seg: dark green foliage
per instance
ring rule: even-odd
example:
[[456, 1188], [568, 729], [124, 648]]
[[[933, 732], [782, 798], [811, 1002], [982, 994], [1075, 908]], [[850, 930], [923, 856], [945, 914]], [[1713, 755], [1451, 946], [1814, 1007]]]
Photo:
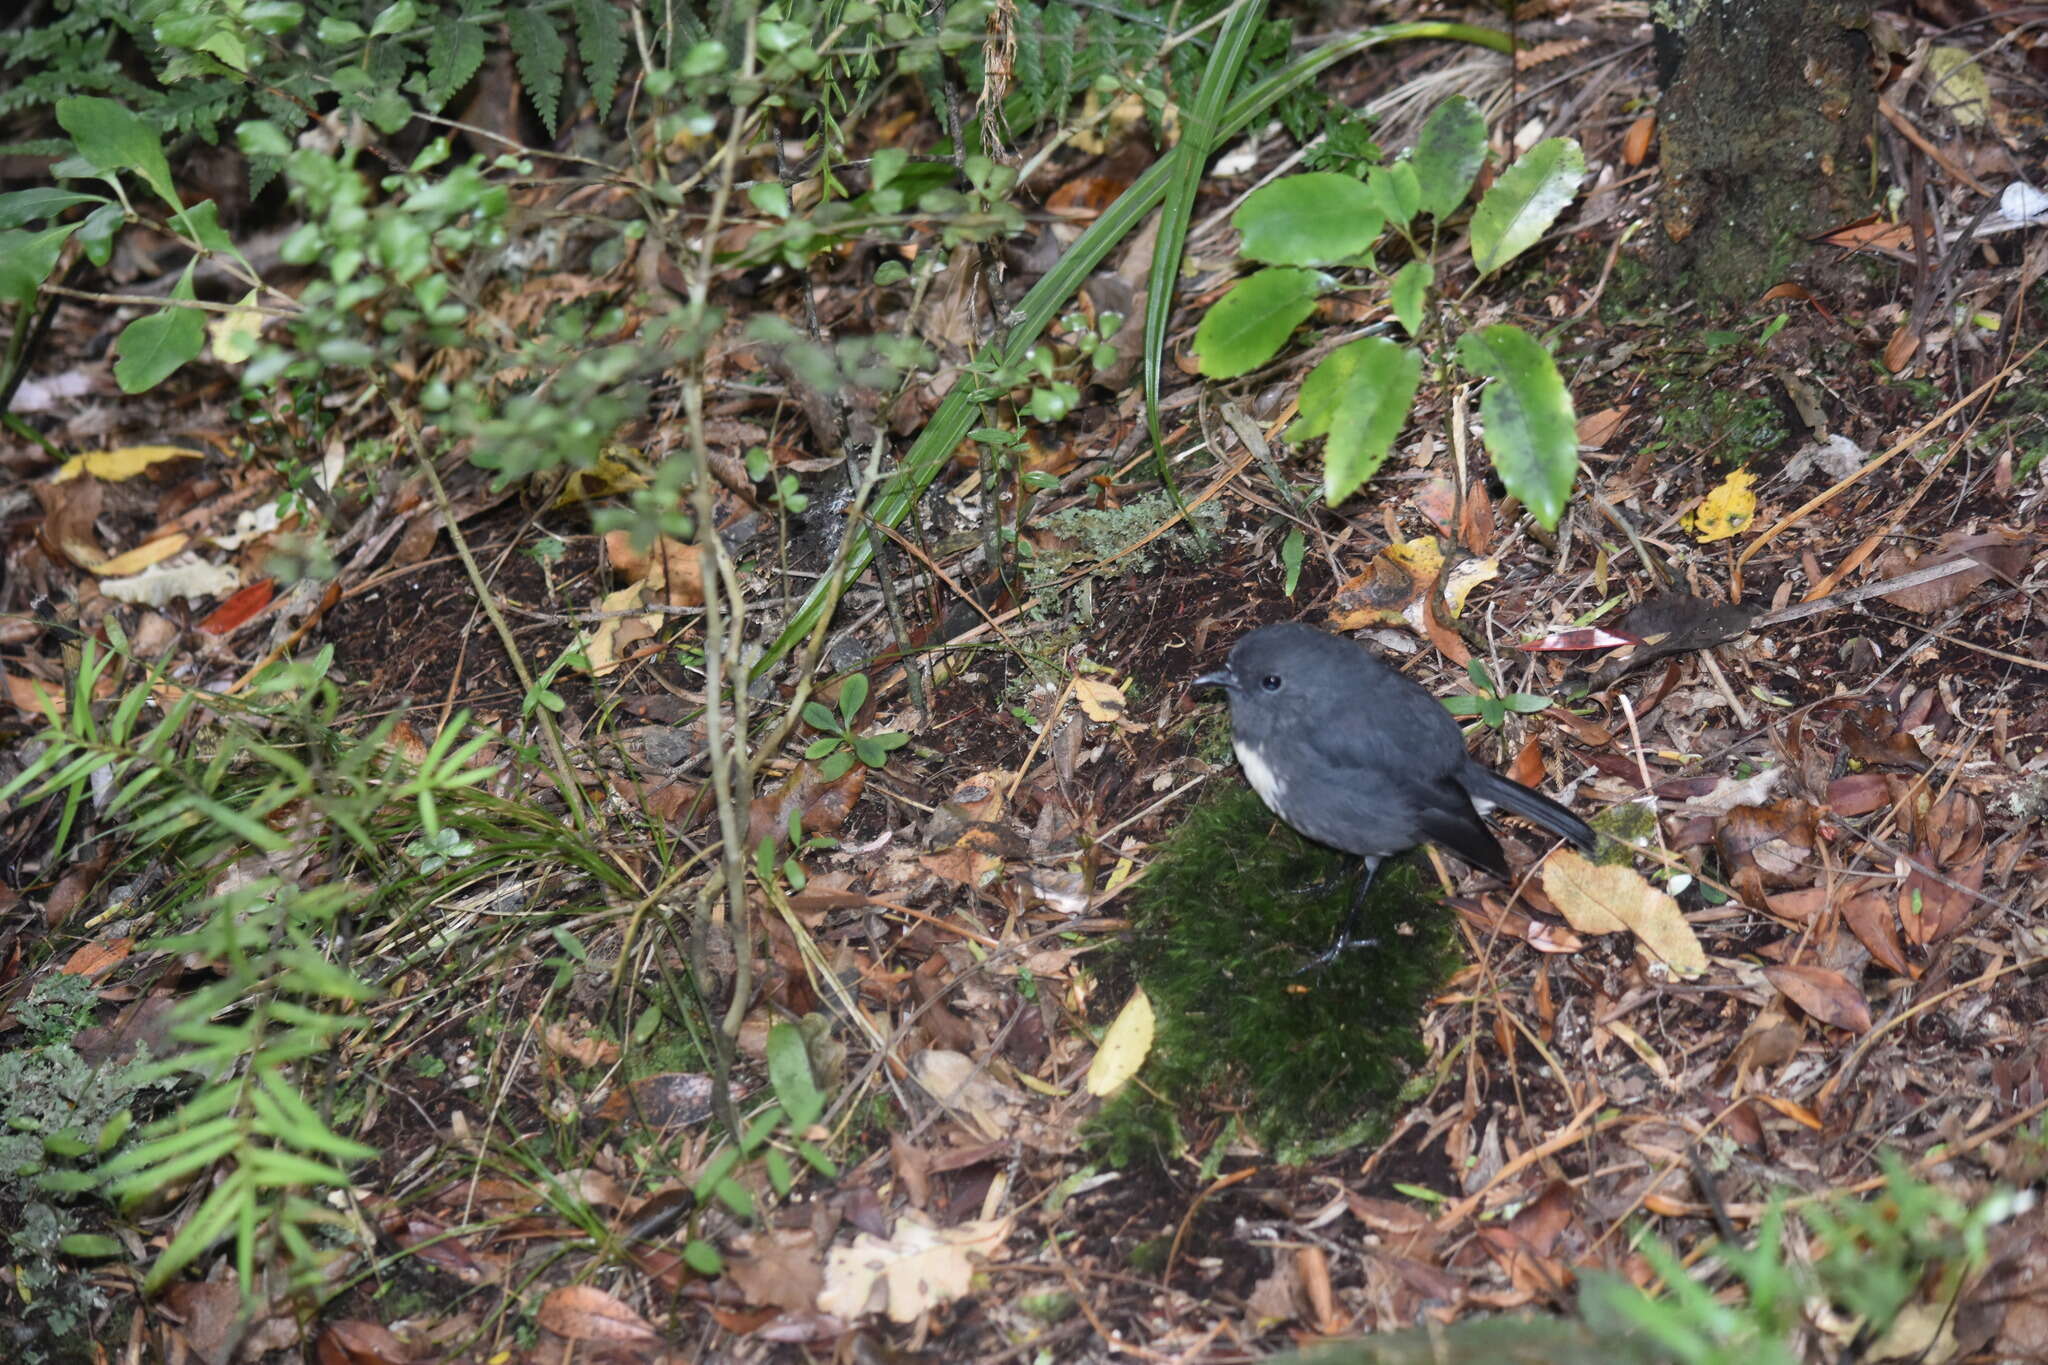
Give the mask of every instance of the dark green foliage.
[[[614, 0], [573, 0], [571, 6], [523, 4], [501, 9], [481, 0], [411, 0], [409, 11], [397, 5], [364, 7], [353, 0], [308, 0], [301, 10], [272, 5], [259, 12], [189, 0], [64, 0], [36, 26], [0, 33], [0, 116], [23, 109], [52, 108], [62, 99], [83, 95], [113, 97], [145, 119], [169, 143], [188, 135], [215, 144], [237, 121], [260, 113], [291, 134], [339, 97], [342, 112], [359, 114], [389, 134], [405, 124], [416, 108], [437, 113], [472, 79], [497, 31], [509, 36], [522, 82], [551, 137], [559, 124], [570, 57], [566, 35], [573, 22], [587, 83], [601, 109], [610, 109], [629, 55], [627, 14]], [[276, 158], [251, 157], [252, 187], [258, 189], [277, 172]], [[49, 138], [12, 147], [17, 152], [62, 156], [66, 144]]]
[[568, 48], [546, 12], [537, 7], [514, 7], [506, 13], [507, 28], [522, 83], [551, 138], [557, 131], [563, 84], [562, 75], [567, 62]]
[[71, 1037], [91, 1019], [96, 992], [84, 976], [57, 974], [44, 976], [14, 1008], [21, 1031], [11, 1036], [12, 1049], [0, 1053], [0, 1246], [14, 1275], [14, 1291], [0, 1298], [0, 1358], [28, 1365], [90, 1357], [84, 1345], [94, 1316], [106, 1307], [106, 1295], [84, 1272], [86, 1260], [106, 1253], [79, 1200], [98, 1183], [93, 1166], [121, 1142], [145, 1079], [140, 1065], [85, 1061], [71, 1046]]
[[625, 15], [612, 0], [575, 0], [574, 8], [585, 81], [591, 89], [601, 118], [609, 111], [615, 97], [628, 50]]
[[1320, 972], [1300, 969], [1330, 942], [1350, 897], [1358, 860], [1305, 841], [1272, 817], [1251, 791], [1235, 787], [1199, 806], [1175, 836], [1131, 906], [1135, 932], [1123, 955], [1152, 999], [1158, 1030], [1141, 1081], [1118, 1096], [1098, 1120], [1098, 1134], [1119, 1161], [1175, 1145], [1175, 1117], [1145, 1092], [1147, 1086], [1183, 1109], [1241, 1105], [1248, 1131], [1284, 1159], [1357, 1142], [1384, 1128], [1388, 1107], [1422, 1056], [1415, 1023], [1422, 1006], [1456, 962], [1450, 915], [1423, 892], [1420, 872], [1406, 860], [1383, 866], [1360, 925], [1378, 944], [1354, 950]]

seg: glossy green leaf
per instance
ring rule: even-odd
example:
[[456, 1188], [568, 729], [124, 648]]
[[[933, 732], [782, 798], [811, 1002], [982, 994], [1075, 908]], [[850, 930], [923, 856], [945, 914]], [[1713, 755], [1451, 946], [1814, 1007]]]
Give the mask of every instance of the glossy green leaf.
[[1421, 188], [1415, 168], [1407, 162], [1397, 162], [1388, 166], [1375, 168], [1369, 173], [1366, 186], [1370, 200], [1388, 221], [1405, 226], [1418, 214], [1422, 200]]
[[205, 327], [199, 310], [172, 306], [136, 320], [125, 327], [115, 342], [116, 358], [113, 374], [124, 393], [134, 394], [149, 390], [201, 353], [205, 343]]
[[1267, 268], [1242, 280], [1210, 307], [1198, 326], [1194, 344], [1201, 373], [1211, 378], [1232, 378], [1266, 363], [1277, 354], [1295, 328], [1309, 316], [1324, 285], [1323, 277], [1311, 271], [1289, 268]]
[[771, 1027], [766, 1047], [769, 1076], [772, 1088], [787, 1115], [791, 1128], [807, 1129], [822, 1116], [827, 1101], [816, 1085], [802, 1031], [788, 1021], [777, 1021]]
[[1421, 194], [1420, 210], [1440, 220], [1455, 211], [1464, 201], [1487, 155], [1485, 120], [1474, 103], [1464, 96], [1453, 96], [1431, 113], [1420, 131], [1412, 159]]
[[64, 243], [77, 228], [77, 224], [65, 224], [34, 232], [23, 230], [0, 231], [0, 301], [23, 305], [33, 302], [40, 287], [52, 272]]
[[1327, 435], [1324, 457], [1326, 504], [1335, 507], [1364, 484], [1378, 469], [1405, 423], [1422, 375], [1419, 354], [1392, 341], [1374, 337], [1349, 343], [1328, 355], [1303, 382], [1299, 396], [1301, 417], [1287, 432], [1290, 443]]
[[1481, 394], [1485, 444], [1508, 492], [1522, 501], [1545, 529], [1554, 529], [1561, 516], [1578, 468], [1576, 420], [1570, 396], [1547, 347], [1517, 327], [1501, 324], [1466, 333], [1458, 345], [1458, 360], [1469, 370], [1492, 379]]
[[1389, 296], [1389, 306], [1406, 332], [1413, 338], [1420, 333], [1427, 292], [1434, 280], [1434, 268], [1425, 261], [1409, 261], [1393, 278]]
[[[52, 217], [77, 204], [104, 202], [104, 197], [51, 186], [37, 186], [0, 195], [0, 229], [11, 229]], [[0, 252], [0, 260], [4, 260], [4, 252]]]
[[1554, 137], [1538, 144], [1497, 178], [1472, 214], [1470, 229], [1474, 263], [1482, 276], [1492, 274], [1538, 241], [1574, 197], [1587, 172], [1582, 152], [1575, 140]]
[[1305, 538], [1299, 526], [1290, 528], [1281, 546], [1280, 555], [1284, 571], [1283, 592], [1290, 599], [1296, 591], [1305, 554]]
[[870, 690], [869, 680], [865, 674], [855, 673], [842, 683], [837, 700], [838, 710], [849, 728], [864, 705]]
[[1349, 175], [1321, 172], [1287, 176], [1251, 193], [1231, 220], [1241, 235], [1241, 255], [1269, 265], [1311, 266], [1337, 263], [1369, 251], [1383, 229], [1382, 215], [1365, 185]]
[[104, 173], [134, 170], [155, 193], [175, 210], [181, 208], [157, 131], [146, 121], [113, 100], [91, 96], [59, 99], [55, 111], [59, 122], [71, 136], [80, 156]]

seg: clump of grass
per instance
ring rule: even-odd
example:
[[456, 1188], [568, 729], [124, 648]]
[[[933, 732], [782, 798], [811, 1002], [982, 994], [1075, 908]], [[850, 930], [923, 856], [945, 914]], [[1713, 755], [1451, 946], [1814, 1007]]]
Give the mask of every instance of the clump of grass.
[[1249, 790], [1235, 788], [1198, 806], [1172, 840], [1132, 905], [1134, 931], [1122, 955], [1152, 1000], [1158, 1028], [1140, 1086], [1127, 1087], [1096, 1119], [1095, 1137], [1119, 1161], [1179, 1145], [1176, 1112], [1198, 1102], [1237, 1110], [1242, 1128], [1285, 1161], [1357, 1144], [1384, 1130], [1403, 1085], [1423, 1056], [1415, 1019], [1457, 960], [1449, 916], [1424, 889], [1418, 869], [1404, 861], [1384, 866], [1361, 918], [1362, 931], [1379, 940], [1320, 969], [1301, 969], [1329, 943], [1349, 903], [1357, 860], [1305, 840], [1277, 821]]

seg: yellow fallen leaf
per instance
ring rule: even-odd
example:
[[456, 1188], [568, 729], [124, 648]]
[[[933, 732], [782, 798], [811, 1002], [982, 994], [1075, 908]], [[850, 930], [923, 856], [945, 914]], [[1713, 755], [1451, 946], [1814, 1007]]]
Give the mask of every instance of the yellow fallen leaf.
[[1457, 563], [1444, 577], [1444, 599], [1446, 607], [1453, 618], [1462, 616], [1465, 604], [1472, 590], [1480, 584], [1499, 576], [1499, 560], [1490, 558], [1468, 558]]
[[257, 296], [256, 290], [250, 290], [234, 309], [217, 317], [207, 328], [214, 357], [224, 364], [232, 366], [244, 363], [254, 354], [264, 322], [263, 311], [252, 306]]
[[1682, 526], [1702, 544], [1729, 538], [1746, 529], [1755, 517], [1756, 498], [1752, 488], [1756, 478], [1749, 471], [1739, 470], [1732, 473], [1706, 497], [1698, 507], [1681, 518]]
[[1969, 127], [1983, 124], [1990, 108], [1991, 94], [1989, 82], [1977, 52], [1959, 46], [1943, 45], [1933, 47], [1927, 54], [1925, 73], [1929, 97], [1960, 126]]
[[190, 543], [191, 537], [183, 532], [176, 532], [136, 547], [92, 567], [93, 572], [103, 577], [122, 577], [135, 574], [184, 550]]
[[85, 453], [70, 458], [51, 478], [51, 482], [64, 482], [85, 474], [106, 482], [117, 482], [133, 477], [158, 463], [173, 459], [187, 458], [194, 459], [203, 458], [200, 452], [168, 446], [133, 446]]
[[1107, 1031], [1088, 1071], [1084, 1084], [1088, 1093], [1100, 1097], [1112, 1094], [1130, 1080], [1141, 1067], [1152, 1045], [1155, 1027], [1154, 1011], [1144, 990], [1140, 987], [1135, 990]]
[[1127, 704], [1122, 690], [1113, 684], [1093, 678], [1075, 678], [1074, 692], [1083, 712], [1090, 720], [1102, 723], [1114, 723], [1123, 717]]
[[571, 472], [552, 507], [556, 509], [622, 492], [637, 490], [648, 486], [647, 478], [623, 460], [608, 452], [601, 454], [594, 469]]
[[[658, 613], [635, 617], [619, 616], [601, 621], [587, 637], [584, 650], [593, 677], [604, 677], [616, 670], [624, 660], [620, 643], [621, 629], [629, 625], [638, 625], [647, 634], [659, 629], [661, 617]], [[639, 581], [603, 597], [598, 608], [605, 613], [628, 611], [644, 606], [645, 582]]]
[[1542, 869], [1543, 890], [1574, 930], [1588, 935], [1630, 931], [1643, 946], [1675, 972], [1687, 976], [1703, 974], [1708, 966], [1705, 952], [1671, 896], [1648, 883], [1633, 867], [1596, 864], [1571, 849], [1560, 849], [1550, 855]]

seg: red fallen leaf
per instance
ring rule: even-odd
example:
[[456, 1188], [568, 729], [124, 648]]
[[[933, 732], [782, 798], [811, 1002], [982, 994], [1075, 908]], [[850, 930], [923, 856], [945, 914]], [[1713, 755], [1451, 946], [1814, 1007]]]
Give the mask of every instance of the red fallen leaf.
[[1654, 113], [1645, 113], [1637, 118], [1630, 126], [1625, 135], [1622, 147], [1622, 157], [1624, 164], [1633, 167], [1642, 165], [1647, 158], [1655, 131], [1656, 119]]
[[1982, 882], [1988, 853], [1982, 851], [1967, 865], [1946, 870], [1947, 881], [1939, 880], [1917, 867], [1910, 867], [1898, 893], [1899, 918], [1908, 940], [1922, 946], [1947, 939], [1960, 931], [1969, 920]]
[[1963, 792], [1952, 792], [1932, 805], [1914, 831], [1929, 861], [1945, 866], [1966, 862], [1981, 849], [1985, 833], [1982, 810], [1974, 798]]
[[1577, 441], [1581, 446], [1597, 450], [1603, 448], [1621, 428], [1631, 413], [1631, 406], [1624, 405], [1596, 412], [1579, 419], [1576, 429]]
[[237, 629], [270, 604], [275, 592], [275, 580], [266, 578], [250, 584], [229, 596], [199, 624], [199, 629], [207, 634], [226, 635]]
[[1893, 894], [1889, 892], [1870, 892], [1847, 899], [1840, 907], [1841, 918], [1878, 963], [1898, 975], [1913, 978], [1919, 974], [1907, 957], [1900, 933]]
[[1825, 909], [1827, 904], [1827, 890], [1821, 887], [1808, 887], [1790, 891], [1767, 894], [1765, 904], [1769, 911], [1780, 918], [1797, 923], [1804, 923]]
[[1875, 767], [1889, 766], [1902, 767], [1915, 771], [1926, 771], [1931, 765], [1915, 739], [1900, 729], [1895, 720], [1882, 706], [1856, 708], [1843, 716], [1840, 729], [1845, 748], [1856, 761]]
[[1102, 175], [1084, 175], [1065, 181], [1048, 197], [1046, 204], [1049, 211], [1077, 221], [1086, 221], [1097, 216], [1112, 203], [1129, 187], [1130, 181], [1122, 177]]
[[1882, 774], [1866, 772], [1847, 775], [1830, 782], [1828, 790], [1828, 805], [1836, 814], [1844, 816], [1861, 816], [1881, 809], [1891, 802], [1889, 787]]
[[1890, 222], [1873, 217], [1857, 221], [1823, 234], [1815, 240], [1854, 250], [1885, 248], [1899, 250], [1910, 249], [1912, 242], [1912, 226], [1906, 222]]
[[863, 791], [868, 771], [865, 765], [856, 761], [839, 778], [828, 781], [821, 776], [816, 763], [808, 760], [799, 763], [776, 788], [757, 797], [750, 807], [746, 839], [748, 848], [757, 848], [764, 839], [774, 839], [779, 847], [788, 837], [790, 815], [800, 813], [802, 830], [810, 834], [833, 834], [844, 824]]
[[1526, 786], [1539, 788], [1545, 785], [1542, 749], [1535, 739], [1531, 738], [1520, 749], [1508, 769], [1508, 776]]
[[1640, 638], [1595, 627], [1586, 627], [1553, 632], [1536, 641], [1521, 644], [1516, 648], [1529, 652], [1555, 651], [1560, 652], [1600, 650], [1644, 643]]
[[328, 1324], [316, 1342], [315, 1355], [317, 1365], [409, 1365], [415, 1358], [414, 1353], [384, 1325], [368, 1320], [347, 1319]]
[[1763, 967], [1763, 975], [1790, 1000], [1808, 1014], [1824, 1023], [1858, 1034], [1867, 1033], [1872, 1023], [1867, 1003], [1859, 990], [1840, 973], [1816, 966], [1787, 964]]

